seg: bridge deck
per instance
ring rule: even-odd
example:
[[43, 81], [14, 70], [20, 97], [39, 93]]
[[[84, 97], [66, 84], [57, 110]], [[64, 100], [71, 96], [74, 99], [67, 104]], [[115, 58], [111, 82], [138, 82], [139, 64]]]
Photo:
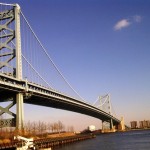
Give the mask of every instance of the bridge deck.
[[112, 120], [114, 125], [120, 123], [120, 120], [101, 110], [87, 103], [83, 102], [79, 100], [63, 94], [53, 90], [53, 89], [43, 87], [26, 81], [20, 81], [15, 79], [17, 78], [14, 78], [0, 74], [0, 93], [1, 97], [0, 102], [12, 100], [16, 95], [16, 93], [21, 92], [24, 94], [24, 103], [42, 106], [57, 108], [67, 110], [84, 114], [97, 118], [104, 121], [110, 121], [111, 118]]

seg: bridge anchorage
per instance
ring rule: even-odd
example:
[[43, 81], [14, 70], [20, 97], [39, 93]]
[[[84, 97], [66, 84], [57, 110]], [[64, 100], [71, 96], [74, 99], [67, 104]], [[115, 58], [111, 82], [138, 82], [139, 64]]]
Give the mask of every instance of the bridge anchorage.
[[[41, 46], [39, 46], [44, 52], [48, 58], [50, 58], [48, 54], [39, 40], [33, 31], [31, 27], [22, 13], [18, 4], [4, 4], [0, 3], [1, 7], [0, 14], [0, 102], [11, 102], [5, 107], [0, 106], [0, 116], [6, 114], [11, 115], [11, 118], [3, 119], [2, 117], [0, 120], [0, 127], [5, 127], [7, 126], [16, 127], [16, 130], [20, 131], [24, 131], [24, 114], [23, 103], [42, 106], [46, 107], [50, 107], [62, 109], [80, 113], [94, 117], [102, 120], [102, 125], [109, 121], [109, 127], [112, 131], [115, 125], [116, 129], [121, 122], [121, 121], [114, 116], [112, 112], [112, 107], [110, 101], [110, 97], [108, 94], [98, 98], [98, 106], [96, 101], [93, 105], [81, 100], [82, 99], [72, 97], [52, 89], [49, 85], [39, 73], [33, 68], [31, 63], [22, 53], [23, 50], [21, 40], [21, 34], [20, 15], [22, 15], [25, 21], [29, 27], [30, 31], [34, 36], [37, 41], [36, 42]], [[24, 78], [24, 70], [27, 70], [23, 66], [22, 57], [28, 64], [44, 82], [47, 86], [41, 85], [35, 81], [33, 82]], [[10, 110], [16, 104], [16, 114]], [[58, 72], [58, 69], [51, 60], [49, 61], [56, 67], [54, 67]], [[101, 127], [105, 128], [104, 125]], [[121, 128], [123, 129], [123, 124]], [[28, 75], [29, 74], [31, 76], [29, 71]], [[9, 10], [8, 7], [5, 6], [9, 6]], [[36, 50], [38, 49], [36, 46]]]

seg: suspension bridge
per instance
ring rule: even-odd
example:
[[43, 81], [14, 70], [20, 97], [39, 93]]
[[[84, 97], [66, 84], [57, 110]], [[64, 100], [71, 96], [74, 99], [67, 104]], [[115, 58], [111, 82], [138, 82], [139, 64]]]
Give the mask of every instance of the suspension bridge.
[[[120, 120], [112, 114], [112, 109], [110, 101], [110, 97], [107, 93], [105, 96], [99, 97], [97, 101], [93, 104], [90, 104], [83, 99], [73, 88], [69, 83], [55, 64], [51, 58], [48, 52], [44, 47], [24, 15], [20, 8], [19, 4], [6, 4], [0, 3], [0, 102], [11, 102], [5, 107], [0, 106], [0, 117], [4, 114], [9, 114], [12, 118], [2, 118], [0, 121], [0, 127], [8, 127], [6, 126], [16, 127], [16, 129], [21, 130], [24, 128], [24, 113], [23, 104], [25, 103], [35, 105], [40, 105], [40, 106], [57, 108], [71, 111], [92, 116], [99, 119], [103, 122], [109, 122], [111, 130], [115, 125], [116, 129], [121, 124], [121, 120]], [[16, 114], [10, 110], [16, 104]], [[108, 110], [103, 110], [104, 106], [106, 106]], [[122, 125], [121, 127], [122, 131], [124, 128]]]

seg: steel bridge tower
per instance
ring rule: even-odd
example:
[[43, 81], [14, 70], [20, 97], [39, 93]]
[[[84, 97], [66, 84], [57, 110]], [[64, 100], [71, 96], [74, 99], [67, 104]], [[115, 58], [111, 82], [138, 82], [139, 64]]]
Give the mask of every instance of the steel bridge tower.
[[[98, 98], [94, 104], [95, 106], [101, 110], [102, 110], [110, 114], [110, 115], [114, 115], [112, 113], [112, 108], [110, 99], [110, 95], [108, 94], [107, 94], [103, 96], [99, 96]], [[104, 130], [106, 126], [108, 126], [109, 123], [109, 129], [112, 130], [113, 128], [113, 123], [112, 119], [108, 120], [102, 120], [102, 130]]]
[[[1, 73], [7, 76], [11, 76], [16, 79], [20, 81], [22, 80], [22, 62], [21, 47], [21, 43], [20, 24], [20, 15], [21, 11], [20, 10], [20, 6], [17, 4], [12, 5], [6, 4], [2, 4], [0, 5], [6, 6], [10, 6], [10, 10], [3, 10], [0, 14], [0, 23], [1, 21], [0, 28], [0, 73]], [[15, 97], [10, 97], [12, 96], [7, 95], [7, 97], [4, 101], [12, 100], [12, 103], [10, 104], [5, 108], [4, 108], [0, 106], [0, 116], [4, 114], [5, 113], [10, 115], [14, 118], [8, 119], [1, 119], [0, 124], [1, 127], [11, 126], [16, 127], [17, 130], [22, 131], [24, 128], [24, 123], [23, 125], [24, 120], [23, 101], [23, 93], [17, 93]], [[16, 103], [16, 114], [15, 114], [9, 110], [9, 109], [15, 105]]]

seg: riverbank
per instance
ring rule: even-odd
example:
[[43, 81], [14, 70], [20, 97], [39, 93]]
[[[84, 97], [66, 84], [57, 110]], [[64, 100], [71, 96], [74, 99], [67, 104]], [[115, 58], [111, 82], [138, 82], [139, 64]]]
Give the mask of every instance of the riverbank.
[[[59, 133], [57, 134], [52, 134], [47, 136], [47, 138], [40, 138], [36, 139], [33, 141], [34, 145], [35, 145], [39, 148], [41, 149], [46, 148], [52, 148], [58, 146], [64, 145], [64, 144], [76, 142], [89, 139], [95, 138], [95, 135], [91, 134], [83, 134], [67, 133]], [[20, 147], [25, 144], [24, 143], [20, 141], [12, 141], [8, 143], [1, 143], [0, 146], [0, 150], [8, 150], [12, 149], [11, 150], [16, 149], [16, 147]]]
[[139, 131], [146, 130], [150, 130], [150, 128], [137, 128], [135, 129], [130, 129], [130, 131]]
[[39, 148], [46, 148], [50, 147], [52, 148], [57, 146], [61, 146], [67, 144], [75, 142], [77, 142], [90, 139], [95, 138], [96, 136], [92, 134], [87, 134], [83, 135], [85, 134], [81, 135], [83, 134], [77, 134], [79, 135], [69, 136], [60, 137], [52, 138], [43, 139], [35, 140], [34, 142], [36, 146], [37, 144]]

